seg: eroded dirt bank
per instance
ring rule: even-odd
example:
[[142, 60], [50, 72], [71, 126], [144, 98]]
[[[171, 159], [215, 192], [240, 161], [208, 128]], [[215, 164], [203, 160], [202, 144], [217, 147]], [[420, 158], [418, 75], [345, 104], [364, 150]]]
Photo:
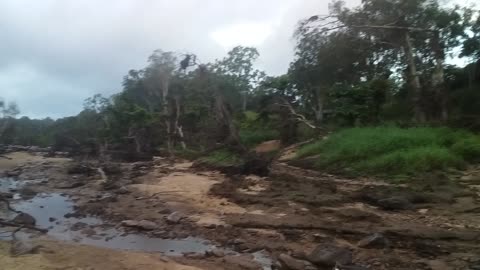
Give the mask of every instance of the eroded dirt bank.
[[[293, 167], [283, 161], [273, 164], [270, 177], [246, 176], [227, 177], [219, 172], [195, 169], [189, 161], [158, 159], [151, 162], [103, 166], [106, 178], [102, 177], [94, 163], [78, 164], [68, 159], [40, 157], [22, 153], [13, 153], [10, 161], [0, 159], [0, 169], [10, 176], [9, 184], [4, 184], [4, 191], [13, 195], [12, 206], [22, 209], [30, 209], [20, 202], [31, 200], [39, 212], [51, 207], [41, 197], [53, 198], [71, 203], [65, 215], [39, 218], [37, 226], [51, 227], [48, 236], [35, 237], [33, 241], [40, 241], [45, 248], [39, 249], [37, 254], [12, 258], [9, 254], [8, 242], [1, 242], [0, 260], [13, 269], [132, 269], [267, 269], [271, 268], [294, 269], [333, 269], [335, 264], [341, 269], [480, 269], [480, 205], [478, 197], [480, 173], [472, 169], [468, 174], [459, 175], [458, 180], [462, 185], [429, 186], [430, 179], [421, 186], [392, 185], [368, 179], [349, 180]], [[101, 261], [82, 260], [94, 254], [105, 259]], [[22, 268], [23, 263], [34, 263], [38, 268]]]

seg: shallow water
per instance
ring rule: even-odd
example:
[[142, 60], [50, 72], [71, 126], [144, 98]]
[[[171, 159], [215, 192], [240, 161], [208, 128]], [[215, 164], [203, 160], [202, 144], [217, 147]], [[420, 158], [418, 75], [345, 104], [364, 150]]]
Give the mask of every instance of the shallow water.
[[[56, 239], [107, 248], [138, 251], [155, 252], [161, 252], [167, 255], [181, 255], [184, 253], [203, 253], [214, 248], [212, 244], [205, 240], [200, 238], [190, 237], [183, 239], [166, 239], [150, 237], [140, 233], [124, 232], [121, 227], [117, 228], [113, 226], [105, 224], [103, 220], [95, 217], [75, 218], [74, 217], [66, 218], [65, 215], [73, 213], [75, 204], [68, 196], [57, 193], [52, 193], [46, 194], [42, 193], [29, 200], [22, 200], [19, 194], [15, 194], [14, 199], [11, 203], [12, 207], [18, 210], [29, 214], [36, 219], [36, 227], [45, 228], [49, 230], [48, 235]], [[19, 181], [12, 178], [0, 178], [0, 191], [7, 192], [11, 189], [18, 189], [24, 185], [23, 181]], [[261, 264], [265, 270], [271, 269], [271, 261], [265, 252], [257, 252], [253, 253], [255, 260]], [[16, 213], [11, 212], [6, 215], [4, 213], [2, 218], [14, 218]], [[33, 235], [25, 234], [19, 234], [18, 237], [30, 237]]]
[[[67, 197], [56, 193], [50, 194], [40, 194], [30, 200], [24, 201], [17, 201], [11, 204], [15, 209], [32, 215], [37, 221], [36, 226], [49, 229], [48, 235], [60, 240], [73, 241], [79, 243], [109, 248], [154, 252], [161, 252], [170, 255], [178, 255], [188, 252], [197, 252], [202, 253], [212, 248], [212, 245], [204, 240], [192, 237], [174, 240], [148, 237], [142, 234], [129, 233], [127, 234], [119, 229], [112, 227], [100, 226], [104, 223], [101, 219], [93, 217], [79, 218], [65, 218], [65, 215], [73, 212], [74, 203]], [[72, 225], [80, 223], [83, 223], [80, 229], [73, 229]]]

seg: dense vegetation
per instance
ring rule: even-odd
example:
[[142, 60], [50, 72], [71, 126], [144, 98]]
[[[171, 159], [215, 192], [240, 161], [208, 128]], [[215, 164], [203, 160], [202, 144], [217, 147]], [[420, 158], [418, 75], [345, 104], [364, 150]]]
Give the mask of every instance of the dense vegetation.
[[[223, 58], [210, 63], [200, 63], [194, 53], [183, 54], [158, 50], [151, 55], [145, 68], [128, 72], [123, 81], [123, 89], [111, 97], [96, 95], [86, 100], [84, 110], [76, 116], [55, 120], [13, 119], [17, 113], [14, 107], [0, 104], [3, 109], [0, 143], [7, 144], [40, 145], [98, 155], [124, 151], [142, 156], [157, 152], [192, 154], [205, 151], [210, 152], [207, 160], [234, 163], [253, 146], [265, 140], [281, 139], [284, 145], [316, 137], [329, 129], [353, 127], [302, 149], [300, 156], [321, 154], [316, 166], [324, 168], [343, 167], [363, 172], [391, 172], [406, 173], [461, 166], [478, 158], [478, 137], [466, 131], [456, 131], [457, 127], [475, 132], [480, 129], [480, 19], [478, 11], [458, 6], [448, 7], [435, 0], [364, 0], [358, 8], [347, 9], [342, 1], [332, 1], [329, 15], [315, 15], [300, 22], [294, 34], [296, 41], [295, 57], [287, 74], [272, 78], [254, 67], [259, 51], [250, 47], [235, 47]], [[464, 67], [446, 64], [451, 57], [465, 59], [469, 64]], [[406, 127], [421, 127], [405, 129], [395, 127], [361, 128], [358, 127], [385, 125]], [[425, 128], [431, 125], [451, 128]]]
[[450, 168], [461, 168], [469, 162], [477, 161], [480, 156], [480, 137], [466, 131], [454, 130], [447, 128], [412, 128], [384, 127], [375, 127], [371, 128], [353, 128], [342, 130], [323, 140], [306, 145], [299, 150], [298, 157], [315, 156], [315, 167], [323, 169], [352, 173], [371, 173], [410, 174]]

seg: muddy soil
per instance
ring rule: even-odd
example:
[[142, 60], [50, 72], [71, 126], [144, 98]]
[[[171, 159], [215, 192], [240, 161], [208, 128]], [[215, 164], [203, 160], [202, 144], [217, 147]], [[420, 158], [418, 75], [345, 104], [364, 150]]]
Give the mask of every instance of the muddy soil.
[[[480, 269], [480, 213], [479, 188], [480, 170], [473, 168], [454, 177], [438, 175], [414, 185], [394, 185], [386, 181], [359, 178], [347, 179], [298, 168], [288, 164], [288, 158], [273, 164], [268, 177], [248, 176], [226, 176], [216, 171], [194, 168], [191, 162], [158, 158], [151, 162], [128, 163], [103, 166], [104, 177], [96, 168], [95, 162], [81, 165], [69, 159], [47, 158], [14, 152], [11, 161], [0, 161], [0, 169], [13, 177], [3, 179], [0, 189], [13, 194], [12, 206], [22, 210], [40, 213], [45, 219], [37, 215], [37, 226], [50, 227], [50, 233], [29, 241], [41, 241], [47, 250], [40, 249], [37, 254], [13, 258], [8, 255], [8, 242], [0, 242], [0, 261], [12, 265], [10, 269], [76, 269], [80, 267], [91, 267], [86, 269], [276, 269], [333, 269], [334, 265], [322, 261], [326, 251], [336, 248], [350, 256], [347, 262], [335, 257], [339, 269]], [[51, 213], [44, 210], [54, 197], [63, 207]], [[85, 266], [85, 259], [93, 254], [105, 258], [102, 262], [93, 261]], [[39, 266], [21, 268], [23, 264], [31, 262]], [[108, 261], [121, 256], [121, 261]]]

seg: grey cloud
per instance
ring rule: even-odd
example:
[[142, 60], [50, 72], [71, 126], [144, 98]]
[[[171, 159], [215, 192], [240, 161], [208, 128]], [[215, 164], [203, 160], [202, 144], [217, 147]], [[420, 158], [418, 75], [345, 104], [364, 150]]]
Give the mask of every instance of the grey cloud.
[[7, 0], [0, 3], [0, 96], [19, 103], [23, 114], [35, 118], [48, 116], [59, 117], [78, 113], [85, 98], [99, 92], [108, 95], [119, 91], [123, 75], [130, 69], [143, 67], [149, 54], [156, 49], [186, 51], [195, 52], [203, 62], [207, 62], [223, 56], [227, 50], [211, 38], [211, 33], [221, 28], [244, 23], [255, 23], [268, 24], [272, 30], [268, 38], [258, 46], [261, 53], [259, 65], [272, 75], [285, 72], [293, 54], [292, 32], [297, 21], [314, 13], [327, 12], [328, 1], [302, 0], [252, 0], [236, 1], [214, 0], [116, 0], [102, 1], [86, 0], [82, 1], [70, 0]]

